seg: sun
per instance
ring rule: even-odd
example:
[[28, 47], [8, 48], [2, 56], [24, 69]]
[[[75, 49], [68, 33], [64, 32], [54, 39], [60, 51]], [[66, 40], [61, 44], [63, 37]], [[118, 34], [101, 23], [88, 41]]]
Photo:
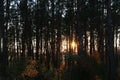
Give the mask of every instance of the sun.
[[74, 41], [72, 41], [71, 46], [73, 49], [75, 48], [76, 44]]
[[77, 42], [75, 42], [74, 39], [71, 43], [71, 48], [73, 52], [77, 52]]

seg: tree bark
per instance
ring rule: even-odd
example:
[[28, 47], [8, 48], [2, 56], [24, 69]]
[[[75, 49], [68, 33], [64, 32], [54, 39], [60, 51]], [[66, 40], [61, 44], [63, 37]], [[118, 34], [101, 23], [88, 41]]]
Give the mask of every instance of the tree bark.
[[115, 70], [116, 72], [115, 67], [115, 63], [114, 50], [114, 33], [112, 25], [111, 12], [111, 0], [107, 0], [108, 4], [107, 2], [107, 24], [108, 28], [107, 26], [108, 38], [108, 52], [109, 66], [109, 80], [115, 80]]
[[[0, 0], [0, 26], [1, 24], [0, 29], [1, 30], [0, 33], [2, 41], [2, 46], [3, 44], [2, 49], [0, 53], [0, 76], [1, 80], [4, 79], [2, 80], [6, 79], [6, 75], [7, 73], [6, 68], [8, 63], [8, 59], [6, 58], [8, 58], [8, 54], [7, 41], [7, 31], [9, 16], [9, 7], [10, 3], [9, 0], [6, 0], [6, 17], [5, 15], [6, 19], [4, 19], [4, 0]], [[6, 21], [6, 23], [4, 26], [4, 21]]]

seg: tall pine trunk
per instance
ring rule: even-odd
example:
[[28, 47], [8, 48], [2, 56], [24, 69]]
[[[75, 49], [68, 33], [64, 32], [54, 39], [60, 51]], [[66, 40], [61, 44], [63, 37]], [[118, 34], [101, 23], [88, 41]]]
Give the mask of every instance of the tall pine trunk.
[[[2, 78], [6, 79], [6, 75], [7, 73], [6, 69], [8, 62], [8, 54], [7, 41], [7, 30], [9, 18], [9, 11], [10, 1], [8, 0], [6, 0], [6, 16], [5, 17], [7, 18], [4, 19], [4, 4], [3, 1], [5, 0], [0, 0], [0, 24], [1, 28], [0, 26], [1, 33], [0, 31], [2, 42], [2, 46], [3, 44], [2, 49], [0, 55], [0, 62], [1, 60], [0, 65], [0, 76], [1, 80]], [[4, 20], [7, 21], [6, 22], [5, 26], [4, 24]]]
[[1, 46], [0, 59], [0, 79], [1, 79], [6, 76], [5, 75], [4, 71], [5, 73], [6, 60], [6, 54], [4, 50], [6, 49], [2, 49], [6, 47], [4, 47], [5, 43], [6, 42], [2, 40], [5, 40], [4, 35], [4, 26], [5, 28], [4, 23], [4, 5], [3, 1], [5, 0], [0, 0], [0, 41], [2, 42], [0, 42], [3, 46], [2, 46], [0, 45]]
[[114, 33], [112, 25], [111, 11], [111, 0], [107, 0], [107, 25], [108, 39], [108, 52], [109, 66], [109, 80], [115, 80], [115, 63], [114, 50]]

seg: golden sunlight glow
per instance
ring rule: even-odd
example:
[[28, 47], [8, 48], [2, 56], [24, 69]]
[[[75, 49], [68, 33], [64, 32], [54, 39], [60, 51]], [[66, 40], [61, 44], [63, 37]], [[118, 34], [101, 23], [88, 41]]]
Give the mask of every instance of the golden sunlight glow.
[[73, 41], [72, 40], [71, 46], [74, 50], [75, 49], [76, 43]]
[[63, 39], [61, 43], [61, 50], [60, 48], [61, 52], [69, 52], [69, 48], [73, 53], [77, 53], [77, 42], [73, 39], [70, 43], [69, 40], [65, 39]]
[[77, 52], [77, 43], [73, 40], [71, 43], [71, 48], [73, 52]]

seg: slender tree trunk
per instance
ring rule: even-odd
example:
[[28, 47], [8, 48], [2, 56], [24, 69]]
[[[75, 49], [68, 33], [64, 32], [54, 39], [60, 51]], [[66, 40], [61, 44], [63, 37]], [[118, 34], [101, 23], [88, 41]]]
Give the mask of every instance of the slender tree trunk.
[[76, 13], [77, 17], [77, 25], [75, 29], [76, 29], [76, 33], [78, 37], [78, 42], [79, 40], [78, 45], [78, 54], [80, 54], [80, 53], [83, 49], [83, 44], [82, 41], [83, 43], [82, 39], [82, 35], [83, 37], [82, 33], [83, 35], [82, 26], [80, 24], [80, 15], [79, 17], [80, 13], [81, 9], [80, 10], [81, 4], [80, 0], [77, 0], [77, 15]]
[[105, 32], [104, 30], [105, 34], [105, 63], [108, 64], [108, 39], [107, 32], [107, 28], [105, 26]]
[[100, 34], [100, 53], [102, 62], [105, 62], [105, 56], [104, 47], [105, 49], [104, 44], [104, 37], [103, 36], [105, 32], [104, 29], [106, 29], [102, 27], [106, 27], [104, 25], [104, 0], [102, 0], [102, 14], [101, 19], [100, 32], [101, 36]]
[[100, 47], [99, 50], [101, 57], [101, 58], [104, 63], [104, 41], [103, 34], [103, 30], [102, 28], [101, 30], [102, 26], [100, 26], [100, 33], [99, 31], [100, 35], [99, 33], [100, 39], [99, 41], [100, 45], [99, 43]]
[[36, 60], [40, 59], [39, 58], [39, 36], [40, 38], [39, 33], [39, 29], [37, 25], [36, 32]]
[[40, 46], [40, 62], [43, 63], [43, 56], [44, 58], [43, 53], [43, 43], [42, 45], [43, 41], [42, 42], [43, 39], [42, 34], [43, 36], [42, 26], [41, 28], [40, 31], [41, 29], [40, 40], [40, 44], [39, 42]]
[[2, 48], [6, 48], [4, 46], [5, 45], [5, 41], [2, 40], [6, 40], [4, 38], [5, 34], [4, 36], [5, 29], [4, 31], [5, 27], [4, 29], [5, 25], [4, 27], [4, 5], [3, 1], [5, 0], [0, 0], [0, 38], [2, 42], [0, 42], [3, 46], [2, 46], [0, 45], [1, 46], [0, 59], [0, 79], [3, 80], [1, 79], [5, 78], [5, 73], [6, 69], [5, 71], [6, 61], [6, 54], [4, 50], [6, 50]]
[[85, 39], [84, 48], [87, 53], [88, 47], [87, 49], [88, 43], [87, 33], [86, 26], [88, 25], [85, 25], [84, 31]]
[[45, 54], [46, 58], [46, 65], [49, 70], [50, 67], [50, 54], [48, 50], [49, 49], [48, 46], [48, 41], [49, 33], [48, 35], [49, 30], [48, 26], [46, 29], [45, 36], [45, 46], [46, 56]]
[[57, 43], [56, 44], [57, 48], [56, 52], [57, 62], [57, 66], [59, 69], [60, 65], [60, 50], [61, 38], [61, 19], [59, 17], [58, 20], [60, 20], [58, 25], [57, 28]]
[[[20, 57], [21, 58], [20, 61], [22, 60], [22, 58], [25, 58], [25, 50], [26, 50], [26, 38], [27, 38], [25, 34], [25, 29], [24, 28], [25, 28], [25, 24], [23, 24], [23, 31], [22, 31], [22, 53], [20, 54]], [[24, 22], [25, 22], [24, 17], [25, 17], [26, 6], [25, 5], [27, 4], [27, 2], [25, 2], [25, 0], [22, 0], [20, 1], [20, 13], [21, 13], [21, 16], [23, 19]], [[26, 0], [26, 1], [28, 1]]]
[[108, 52], [109, 66], [109, 80], [115, 80], [115, 70], [116, 72], [115, 67], [115, 63], [114, 50], [114, 33], [112, 25], [112, 21], [111, 18], [112, 20], [111, 15], [111, 0], [107, 0], [108, 4], [107, 2], [107, 22], [108, 28], [107, 26], [108, 38]]
[[[6, 19], [4, 19], [4, 9], [4, 5], [3, 0], [0, 0], [0, 26], [1, 24], [0, 29], [1, 30], [0, 33], [1, 37], [3, 42], [2, 43], [3, 47], [2, 45], [2, 49], [0, 55], [0, 79], [3, 80], [7, 78], [6, 75], [7, 72], [6, 69], [8, 62], [8, 58], [7, 60], [8, 55], [8, 51], [6, 50], [8, 50], [7, 45], [7, 31], [9, 16], [9, 4], [10, 6], [9, 2], [10, 4], [9, 0], [6, 0], [6, 17], [5, 15]], [[6, 21], [5, 27], [4, 24], [4, 20]]]
[[93, 41], [93, 26], [91, 24], [90, 31], [90, 56], [93, 52], [93, 44], [94, 46]]
[[55, 15], [54, 14], [55, 10], [54, 12], [55, 7], [54, 0], [51, 0], [52, 5], [51, 3], [52, 13], [51, 11], [52, 16], [51, 21], [51, 25], [52, 29], [50, 30], [52, 31], [51, 34], [52, 35], [51, 38], [52, 39], [51, 42], [51, 46], [52, 52], [51, 50], [52, 54], [52, 61], [55, 68], [57, 68], [57, 63], [56, 58], [57, 60], [55, 50], [55, 34], [56, 36], [55, 31]]
[[[16, 45], [17, 49], [17, 59], [19, 62], [19, 50], [18, 52], [19, 46], [19, 32], [18, 28], [19, 30], [18, 26], [19, 20], [19, 16], [18, 18], [17, 16], [16, 28], [16, 37], [17, 47]], [[17, 15], [18, 16], [18, 12]], [[17, 9], [17, 11], [18, 11], [18, 10]]]
[[118, 43], [117, 41], [118, 39], [118, 26], [115, 27], [116, 31], [115, 29], [116, 33], [114, 34], [116, 34], [115, 47], [115, 52], [114, 50], [116, 57], [117, 65], [118, 67], [119, 62], [119, 58], [118, 60], [119, 56], [118, 51], [118, 45], [117, 47]]

